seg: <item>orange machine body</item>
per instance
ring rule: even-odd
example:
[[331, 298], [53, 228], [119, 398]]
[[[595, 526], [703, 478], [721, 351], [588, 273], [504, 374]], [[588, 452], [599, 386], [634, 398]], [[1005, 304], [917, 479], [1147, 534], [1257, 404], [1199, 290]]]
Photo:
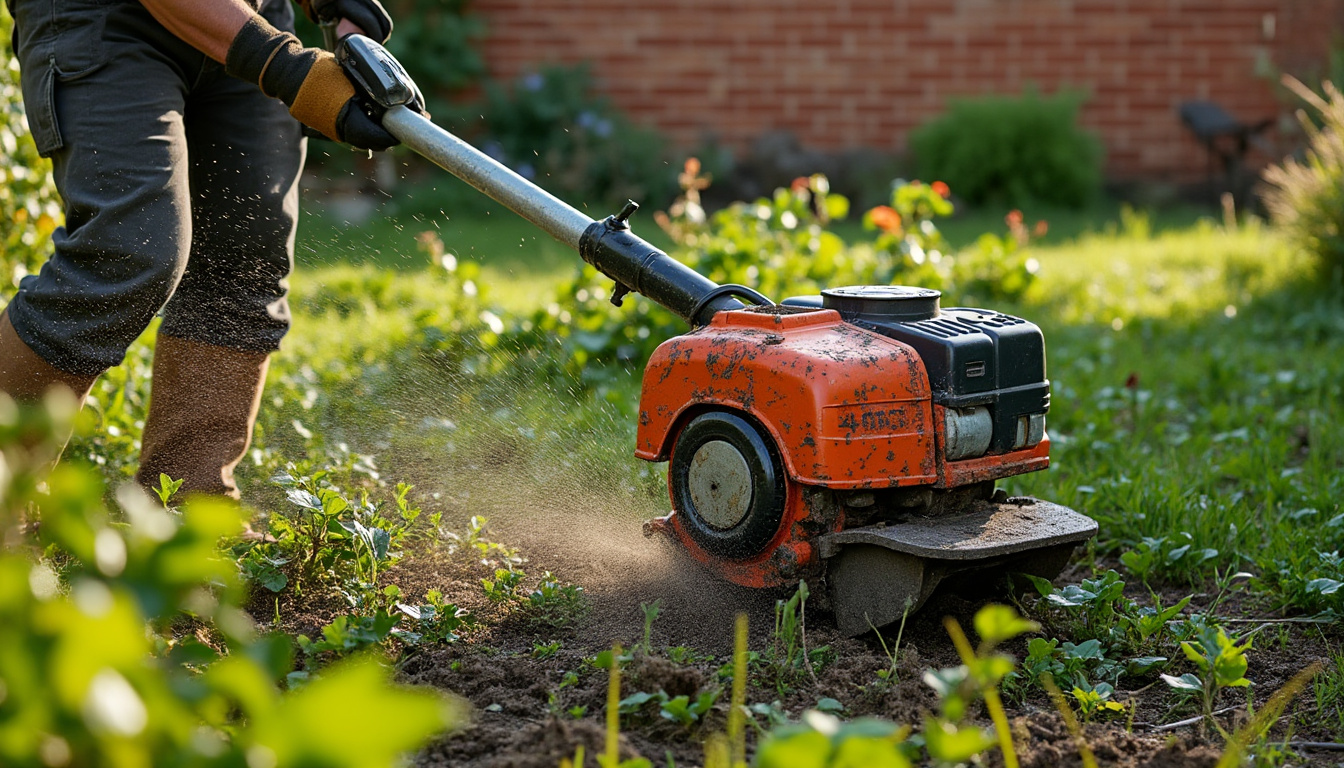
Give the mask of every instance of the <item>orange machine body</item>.
[[705, 553], [681, 527], [675, 513], [657, 522], [675, 534], [691, 555], [735, 583], [758, 587], [788, 583], [819, 564], [812, 538], [844, 527], [843, 512], [820, 510], [808, 488], [847, 492], [917, 486], [948, 488], [1043, 469], [1048, 463], [1049, 439], [1029, 449], [956, 462], [943, 460], [942, 408], [932, 403], [927, 373], [918, 353], [906, 344], [846, 322], [833, 310], [782, 312], [750, 309], [718, 313], [710, 324], [662, 343], [652, 356], [644, 373], [635, 456], [654, 462], [668, 460], [681, 427], [696, 414], [709, 409], [728, 410], [749, 416], [771, 437], [788, 477], [787, 505], [777, 535], [763, 551], [747, 560], [727, 560]]

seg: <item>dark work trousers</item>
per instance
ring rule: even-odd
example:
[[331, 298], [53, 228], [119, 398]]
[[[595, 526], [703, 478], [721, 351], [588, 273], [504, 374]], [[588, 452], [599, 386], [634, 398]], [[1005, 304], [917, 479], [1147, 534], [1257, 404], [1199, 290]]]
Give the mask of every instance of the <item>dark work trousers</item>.
[[[301, 130], [282, 103], [261, 93], [257, 87], [227, 75], [219, 65], [168, 32], [135, 0], [9, 0], [16, 21], [15, 36], [27, 116], [40, 153], [53, 159], [56, 184], [64, 203], [65, 225], [54, 232], [55, 253], [38, 273], [24, 279], [7, 312], [20, 338], [53, 366], [74, 374], [94, 375], [121, 362], [128, 347], [161, 310], [162, 334], [255, 353], [275, 351], [289, 326], [286, 277], [291, 269], [297, 211], [297, 182], [305, 157]], [[266, 0], [261, 13], [278, 28], [293, 30], [293, 13], [288, 0]]]

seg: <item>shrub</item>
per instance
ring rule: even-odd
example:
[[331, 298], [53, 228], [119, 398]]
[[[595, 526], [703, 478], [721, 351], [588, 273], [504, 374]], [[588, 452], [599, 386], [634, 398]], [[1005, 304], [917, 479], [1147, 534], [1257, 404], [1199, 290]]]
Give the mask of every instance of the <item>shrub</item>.
[[1284, 77], [1284, 83], [1316, 112], [1321, 120], [1320, 128], [1313, 124], [1304, 110], [1298, 114], [1309, 139], [1309, 146], [1302, 160], [1289, 158], [1263, 172], [1266, 185], [1263, 200], [1273, 220], [1281, 226], [1295, 244], [1317, 258], [1323, 271], [1337, 282], [1344, 280], [1344, 95], [1330, 82], [1323, 83], [1324, 99], [1293, 77]]
[[1020, 96], [985, 96], [952, 100], [947, 113], [916, 130], [910, 138], [919, 173], [926, 178], [942, 178], [970, 203], [1021, 206], [1035, 202], [1075, 207], [1083, 204], [1097, 192], [1101, 178], [1102, 147], [1097, 137], [1077, 126], [1077, 114], [1083, 100], [1078, 94], [1065, 92], [1045, 97], [1030, 89]]
[[477, 142], [487, 153], [576, 206], [614, 207], [626, 199], [662, 201], [674, 191], [672, 172], [663, 157], [663, 139], [653, 130], [635, 126], [605, 99], [592, 93], [592, 80], [586, 65], [571, 67], [551, 66], [521, 76], [508, 88], [495, 84], [487, 85], [483, 119], [485, 135]]
[[[26, 123], [19, 82], [19, 66], [11, 46], [0, 44], [0, 152], [6, 159], [0, 166], [0, 287], [0, 295], [9, 296], [21, 277], [37, 269], [50, 252], [49, 236], [61, 220], [61, 208], [52, 177], [50, 163], [39, 157]], [[0, 13], [0, 38], [9, 41], [13, 20]]]

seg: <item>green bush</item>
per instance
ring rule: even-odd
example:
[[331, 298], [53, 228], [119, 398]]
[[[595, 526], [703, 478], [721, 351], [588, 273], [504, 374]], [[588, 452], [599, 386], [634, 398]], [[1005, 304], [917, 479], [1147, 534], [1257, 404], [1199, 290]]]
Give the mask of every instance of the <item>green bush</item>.
[[1273, 220], [1285, 230], [1296, 245], [1317, 257], [1324, 273], [1336, 282], [1344, 280], [1344, 95], [1331, 83], [1323, 83], [1324, 99], [1298, 81], [1287, 76], [1283, 82], [1319, 114], [1320, 127], [1315, 126], [1304, 111], [1299, 116], [1309, 138], [1309, 146], [1302, 160], [1290, 158], [1264, 171], [1266, 188], [1263, 200]]
[[552, 66], [522, 75], [509, 88], [494, 83], [487, 85], [483, 117], [484, 134], [476, 143], [486, 152], [577, 207], [596, 206], [599, 212], [629, 199], [658, 203], [675, 191], [674, 174], [664, 159], [663, 140], [654, 130], [634, 125], [603, 97], [593, 94], [592, 79], [586, 64], [573, 67]]
[[20, 92], [18, 62], [9, 44], [13, 20], [0, 13], [0, 86], [0, 152], [6, 160], [0, 167], [0, 297], [8, 297], [13, 291], [19, 278], [37, 269], [50, 253], [49, 236], [62, 219], [61, 208], [52, 177], [50, 163], [40, 158], [27, 126]]
[[945, 180], [961, 197], [973, 204], [995, 204], [1019, 207], [1035, 202], [1079, 207], [1096, 194], [1101, 180], [1102, 146], [1096, 137], [1077, 126], [1077, 114], [1083, 100], [1078, 94], [1063, 92], [1047, 97], [1028, 89], [1022, 96], [986, 96], [951, 100], [947, 113], [913, 132], [911, 142], [920, 176]]

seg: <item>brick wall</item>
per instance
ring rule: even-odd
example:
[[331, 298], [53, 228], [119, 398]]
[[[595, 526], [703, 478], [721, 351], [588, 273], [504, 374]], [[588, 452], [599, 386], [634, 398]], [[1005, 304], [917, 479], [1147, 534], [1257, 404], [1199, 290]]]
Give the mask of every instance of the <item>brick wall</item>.
[[664, 0], [658, 3], [546, 0], [477, 0], [474, 6], [488, 21], [485, 55], [494, 77], [511, 78], [539, 64], [591, 61], [599, 87], [635, 119], [658, 127], [681, 147], [692, 147], [709, 135], [739, 148], [768, 130], [789, 129], [808, 147], [825, 150], [867, 147], [900, 152], [906, 148], [908, 131], [941, 112], [947, 99], [958, 95], [1018, 91], [1031, 82], [1047, 93], [1062, 87], [1082, 87], [1091, 94], [1081, 120], [1103, 136], [1112, 178], [1186, 180], [1201, 173], [1205, 155], [1179, 125], [1175, 107], [1186, 98], [1213, 98], [1244, 122], [1275, 116], [1285, 111], [1265, 73], [1270, 65], [1298, 73], [1323, 72], [1332, 36], [1344, 31], [1344, 0], [831, 0]]

